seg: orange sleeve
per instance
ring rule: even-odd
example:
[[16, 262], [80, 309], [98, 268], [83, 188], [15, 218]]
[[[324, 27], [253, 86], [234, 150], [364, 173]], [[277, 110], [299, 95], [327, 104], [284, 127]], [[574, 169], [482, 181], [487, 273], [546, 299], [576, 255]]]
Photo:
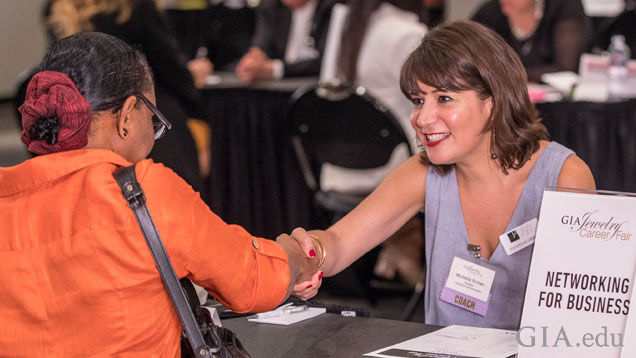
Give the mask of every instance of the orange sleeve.
[[274, 241], [253, 237], [241, 227], [227, 224], [211, 211], [194, 190], [171, 170], [159, 164], [155, 164], [148, 160], [137, 164], [137, 177], [146, 193], [147, 204], [176, 272], [179, 277], [187, 277], [204, 288], [219, 301], [235, 312], [266, 311], [280, 304], [285, 297], [290, 281], [290, 276], [287, 253]]

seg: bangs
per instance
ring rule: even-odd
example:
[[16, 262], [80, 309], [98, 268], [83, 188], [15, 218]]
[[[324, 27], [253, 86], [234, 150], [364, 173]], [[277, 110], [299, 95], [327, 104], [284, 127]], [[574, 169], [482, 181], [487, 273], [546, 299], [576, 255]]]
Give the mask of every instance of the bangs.
[[434, 41], [425, 37], [422, 43], [405, 61], [400, 76], [400, 88], [406, 97], [411, 98], [414, 93], [421, 92], [417, 82], [422, 83], [440, 90], [456, 92], [475, 90], [482, 94], [486, 86], [479, 72], [469, 57]]

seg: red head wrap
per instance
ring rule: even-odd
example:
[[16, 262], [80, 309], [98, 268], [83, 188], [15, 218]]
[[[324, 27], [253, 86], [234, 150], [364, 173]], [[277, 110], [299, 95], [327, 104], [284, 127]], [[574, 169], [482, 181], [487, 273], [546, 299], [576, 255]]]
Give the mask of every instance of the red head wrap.
[[[87, 145], [88, 139], [88, 131], [92, 116], [90, 104], [81, 94], [71, 79], [63, 73], [51, 71], [44, 71], [36, 74], [29, 83], [24, 104], [19, 108], [22, 118], [22, 125], [21, 140], [26, 144], [29, 151], [38, 154], [45, 154], [81, 148]], [[29, 130], [38, 118], [53, 116], [59, 118], [61, 126], [59, 130], [57, 144], [51, 144], [44, 140], [32, 140], [29, 135]]]

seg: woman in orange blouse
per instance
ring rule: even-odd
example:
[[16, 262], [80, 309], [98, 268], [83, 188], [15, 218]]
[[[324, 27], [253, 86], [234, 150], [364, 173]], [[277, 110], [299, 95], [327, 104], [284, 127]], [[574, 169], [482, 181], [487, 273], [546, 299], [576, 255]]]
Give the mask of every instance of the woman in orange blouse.
[[25, 103], [21, 108], [23, 125], [22, 140], [38, 156], [14, 167], [0, 168], [0, 218], [0, 353], [4, 357], [179, 357], [181, 325], [138, 225], [112, 175], [116, 168], [136, 163], [136, 175], [147, 196], [147, 204], [178, 276], [188, 278], [203, 287], [218, 300], [236, 312], [263, 311], [275, 307], [288, 296], [294, 283], [316, 272], [316, 259], [307, 260], [298, 244], [282, 234], [276, 242], [253, 237], [240, 227], [226, 224], [209, 209], [196, 192], [169, 169], [146, 158], [156, 139], [166, 131], [165, 123], [155, 118], [153, 81], [145, 57], [122, 41], [102, 33], [79, 33], [51, 45], [29, 87]]

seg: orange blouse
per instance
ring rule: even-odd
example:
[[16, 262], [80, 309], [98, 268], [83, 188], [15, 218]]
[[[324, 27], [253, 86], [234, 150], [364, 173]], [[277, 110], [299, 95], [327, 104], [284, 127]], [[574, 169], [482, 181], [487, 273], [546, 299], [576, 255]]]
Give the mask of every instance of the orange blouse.
[[[36, 157], [14, 167], [0, 168], [0, 350], [1, 357], [179, 357], [181, 325], [132, 211], [127, 205], [111, 173], [118, 167], [131, 164], [112, 151], [91, 149], [64, 152]], [[253, 237], [241, 227], [224, 223], [180, 177], [162, 165], [145, 159], [136, 165], [137, 178], [146, 194], [148, 207], [178, 276], [185, 277], [204, 287], [218, 300], [236, 312], [261, 311], [273, 308], [283, 300], [290, 281], [286, 252], [274, 241]]]

